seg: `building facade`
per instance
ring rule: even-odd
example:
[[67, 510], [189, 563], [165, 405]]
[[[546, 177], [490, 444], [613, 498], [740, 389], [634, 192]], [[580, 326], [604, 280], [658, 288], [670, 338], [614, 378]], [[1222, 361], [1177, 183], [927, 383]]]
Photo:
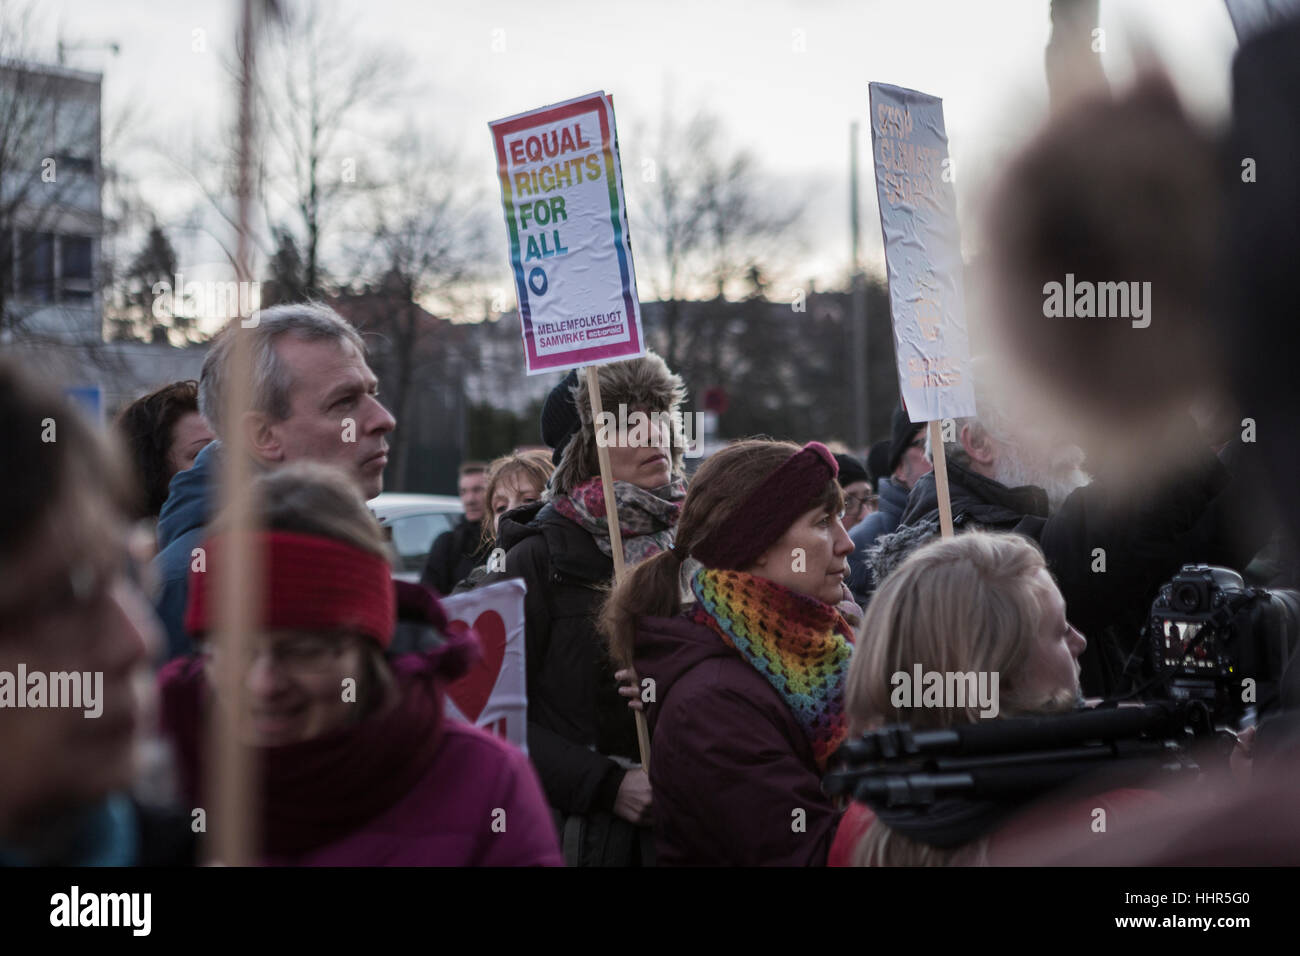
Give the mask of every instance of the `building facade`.
[[12, 61], [0, 63], [0, 343], [24, 342], [92, 344], [102, 341], [102, 304], [99, 277], [103, 223], [101, 196], [103, 177], [101, 157], [101, 75], [62, 67]]

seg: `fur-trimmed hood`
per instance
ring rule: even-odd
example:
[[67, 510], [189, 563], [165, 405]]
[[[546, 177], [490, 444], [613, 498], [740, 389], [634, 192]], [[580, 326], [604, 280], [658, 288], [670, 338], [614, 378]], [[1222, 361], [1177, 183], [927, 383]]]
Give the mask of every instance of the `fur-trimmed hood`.
[[[597, 372], [601, 393], [602, 410], [617, 419], [620, 405], [624, 405], [629, 416], [636, 408], [669, 414], [680, 413], [686, 397], [686, 389], [682, 378], [671, 371], [662, 358], [653, 352], [647, 352], [645, 356], [599, 366]], [[549, 485], [549, 496], [567, 493], [583, 481], [599, 473], [594, 417], [584, 373], [570, 391], [582, 426], [568, 441]], [[672, 474], [675, 479], [684, 474], [684, 442], [679, 422], [672, 452]]]

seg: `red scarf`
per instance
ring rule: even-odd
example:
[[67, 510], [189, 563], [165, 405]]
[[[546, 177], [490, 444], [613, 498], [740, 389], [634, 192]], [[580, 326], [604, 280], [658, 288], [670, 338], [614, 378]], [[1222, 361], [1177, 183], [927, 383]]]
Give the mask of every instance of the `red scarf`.
[[[410, 654], [391, 660], [401, 698], [390, 710], [333, 733], [306, 742], [254, 749], [261, 762], [261, 832], [266, 855], [296, 855], [336, 841], [359, 828], [404, 797], [429, 769], [441, 741], [443, 722], [442, 690], [446, 680], [463, 667], [469, 653], [464, 645], [474, 643], [463, 636], [428, 654]], [[173, 660], [159, 675], [161, 719], [164, 733], [174, 744], [186, 799], [199, 806], [207, 738], [203, 715], [211, 695], [199, 658]]]

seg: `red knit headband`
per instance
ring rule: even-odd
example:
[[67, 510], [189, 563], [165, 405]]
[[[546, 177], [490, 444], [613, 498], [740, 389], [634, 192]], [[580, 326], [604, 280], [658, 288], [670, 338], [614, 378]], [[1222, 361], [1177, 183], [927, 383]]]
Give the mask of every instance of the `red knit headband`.
[[[688, 549], [688, 553], [707, 567], [719, 570], [739, 570], [750, 566], [773, 544], [777, 542], [798, 517], [808, 510], [809, 502], [821, 494], [827, 483], [838, 475], [838, 464], [827, 448], [819, 442], [810, 442], [790, 457], [758, 486], [723, 525], [699, 543]], [[686, 556], [681, 548], [673, 548], [680, 559]]]
[[[389, 565], [383, 558], [336, 540], [318, 536], [279, 531], [252, 533], [254, 546], [262, 548], [264, 567], [264, 604], [260, 626], [268, 630], [351, 631], [369, 638], [385, 649], [390, 645], [396, 621], [396, 598]], [[200, 635], [215, 627], [217, 602], [212, 572], [191, 570], [184, 626], [191, 635]], [[205, 568], [219, 566], [221, 552], [231, 544], [229, 535], [220, 535], [205, 542]]]

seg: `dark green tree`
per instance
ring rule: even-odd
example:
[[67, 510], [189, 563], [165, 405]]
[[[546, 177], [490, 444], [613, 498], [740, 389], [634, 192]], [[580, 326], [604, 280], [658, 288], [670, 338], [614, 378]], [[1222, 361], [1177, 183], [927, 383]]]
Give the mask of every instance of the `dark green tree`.
[[[177, 255], [163, 228], [155, 223], [150, 229], [140, 250], [133, 258], [123, 277], [122, 307], [109, 317], [112, 337], [119, 340], [139, 340], [161, 343], [171, 342], [173, 331], [188, 341], [196, 331], [193, 320], [179, 314], [180, 290], [171, 289], [177, 270]], [[171, 293], [171, 307], [167, 315], [155, 315], [155, 305], [166, 305], [159, 299], [166, 291]]]
[[263, 307], [268, 307], [276, 304], [302, 301], [307, 298], [308, 285], [305, 276], [305, 267], [292, 233], [287, 227], [281, 226], [273, 229], [275, 248], [269, 262], [269, 277], [262, 285], [260, 300]]

